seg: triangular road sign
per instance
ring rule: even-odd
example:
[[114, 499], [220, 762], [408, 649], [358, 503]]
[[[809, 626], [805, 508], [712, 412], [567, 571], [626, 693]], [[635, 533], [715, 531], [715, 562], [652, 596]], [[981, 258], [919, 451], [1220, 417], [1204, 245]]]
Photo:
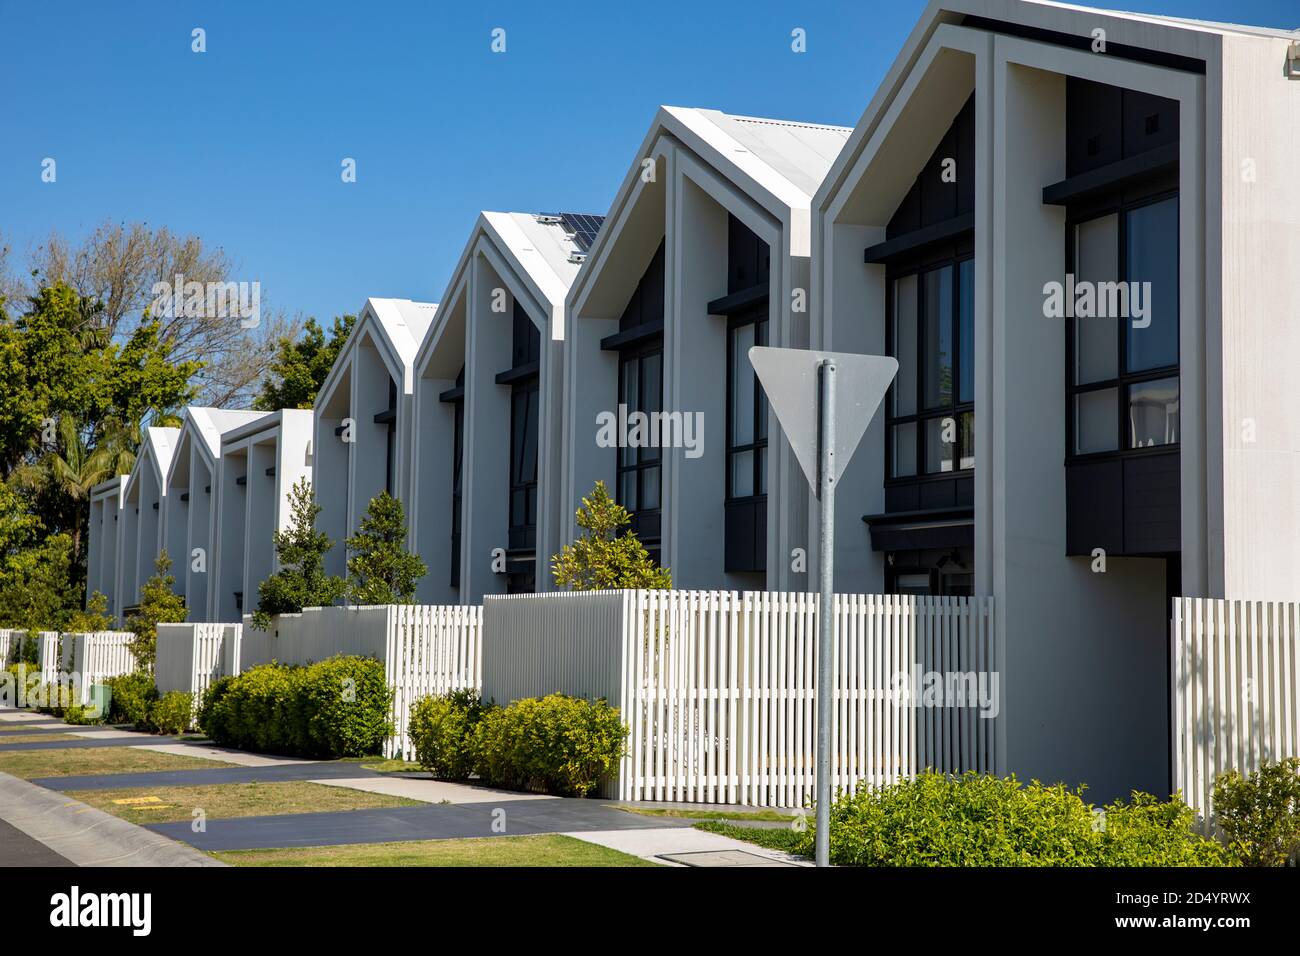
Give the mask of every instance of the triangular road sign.
[[759, 380], [814, 493], [820, 497], [818, 478], [819, 365], [828, 358], [835, 364], [835, 431], [833, 480], [838, 482], [897, 372], [898, 362], [892, 357], [757, 346], [750, 349], [749, 356]]

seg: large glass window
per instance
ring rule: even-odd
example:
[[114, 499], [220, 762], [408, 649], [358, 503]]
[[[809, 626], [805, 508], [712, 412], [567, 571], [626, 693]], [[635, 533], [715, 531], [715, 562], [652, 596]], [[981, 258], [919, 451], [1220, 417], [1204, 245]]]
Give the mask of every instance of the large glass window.
[[540, 330], [516, 300], [513, 317], [512, 360], [511, 409], [510, 453], [509, 546], [511, 550], [534, 549], [537, 521], [537, 495], [539, 392]]
[[[629, 415], [639, 410], [649, 416], [661, 410], [662, 392], [662, 340], [656, 338], [643, 345], [620, 353], [619, 386], [620, 404], [625, 405]], [[618, 502], [637, 515], [660, 508], [661, 471], [661, 450], [657, 447], [625, 447], [618, 448]]]
[[749, 348], [767, 345], [768, 319], [765, 303], [760, 313], [732, 318], [728, 328], [729, 350], [728, 374], [729, 408], [727, 445], [728, 456], [727, 499], [742, 499], [766, 494], [767, 432], [766, 401], [749, 358]]
[[899, 362], [899, 370], [888, 399], [888, 455], [892, 479], [958, 472], [974, 468], [974, 259], [966, 258], [892, 277], [889, 351]]
[[[537, 377], [512, 386], [510, 524], [512, 532], [525, 532], [536, 527], [539, 387]], [[527, 542], [520, 542], [519, 546], [528, 547]]]
[[1178, 245], [1178, 201], [1176, 195], [1130, 204], [1116, 203], [1104, 211], [1072, 223], [1074, 291], [1069, 423], [1072, 455], [1088, 455], [1177, 444], [1179, 440], [1178, 336], [1179, 332]]

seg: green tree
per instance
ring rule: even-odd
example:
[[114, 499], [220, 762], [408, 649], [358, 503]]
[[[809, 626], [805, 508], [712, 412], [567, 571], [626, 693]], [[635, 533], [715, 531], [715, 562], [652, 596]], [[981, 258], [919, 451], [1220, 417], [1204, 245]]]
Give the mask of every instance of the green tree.
[[[67, 535], [72, 545], [69, 575], [60, 587], [79, 605], [84, 568], [88, 493], [92, 485], [132, 467], [142, 422], [162, 425], [194, 393], [191, 381], [201, 367], [200, 362], [172, 362], [157, 323], [148, 320], [115, 339], [99, 302], [81, 297], [69, 287], [58, 283], [37, 290], [20, 316], [12, 319], [4, 304], [0, 304], [0, 478], [22, 493], [27, 511], [39, 521], [43, 536]], [[27, 543], [37, 549], [44, 539], [39, 535]], [[58, 554], [62, 545], [57, 542], [50, 547]]]
[[314, 318], [308, 319], [300, 338], [283, 337], [279, 340], [276, 356], [254, 402], [254, 408], [270, 411], [286, 408], [312, 409], [317, 393], [333, 366], [355, 323], [355, 316], [348, 314], [334, 319], [328, 340], [324, 331]]
[[34, 630], [61, 630], [67, 617], [78, 604], [78, 593], [69, 587], [73, 552], [72, 540], [65, 534], [45, 535], [42, 521], [31, 512], [24, 498], [4, 483], [0, 483], [0, 627]]
[[155, 564], [155, 573], [141, 587], [139, 606], [126, 618], [126, 628], [136, 635], [131, 648], [140, 668], [151, 668], [156, 658], [157, 625], [161, 623], [180, 623], [185, 621], [187, 614], [183, 599], [174, 592], [175, 579], [171, 572], [172, 562], [165, 549], [159, 555]]
[[86, 610], [75, 609], [70, 615], [64, 627], [69, 633], [90, 633], [109, 630], [112, 622], [108, 612], [108, 599], [102, 592], [96, 591], [88, 598]]
[[361, 520], [358, 532], [346, 540], [349, 555], [347, 563], [349, 596], [352, 603], [368, 605], [413, 603], [417, 582], [427, 571], [423, 560], [405, 550], [406, 524], [401, 501], [385, 491], [371, 500]]
[[303, 477], [290, 490], [291, 515], [289, 529], [273, 533], [273, 542], [279, 568], [273, 575], [259, 584], [259, 606], [252, 616], [252, 626], [264, 630], [269, 626], [272, 615], [301, 612], [304, 607], [334, 605], [346, 592], [346, 583], [343, 578], [326, 574], [323, 557], [333, 546], [328, 535], [315, 529], [315, 520], [321, 509], [315, 501], [310, 482]]
[[672, 587], [670, 570], [657, 566], [633, 531], [623, 529], [631, 522], [631, 514], [610, 497], [603, 481], [597, 481], [591, 493], [582, 499], [582, 506], [576, 511], [576, 520], [582, 532], [573, 544], [562, 547], [561, 552], [552, 558], [552, 573], [557, 586], [576, 591], [611, 589], [664, 589]]

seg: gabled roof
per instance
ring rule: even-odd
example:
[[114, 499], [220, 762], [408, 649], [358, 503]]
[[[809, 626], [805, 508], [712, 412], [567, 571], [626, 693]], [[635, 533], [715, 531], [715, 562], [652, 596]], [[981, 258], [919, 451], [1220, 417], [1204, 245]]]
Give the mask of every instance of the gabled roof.
[[604, 254], [640, 187], [643, 158], [653, 155], [655, 143], [666, 135], [684, 146], [781, 221], [801, 220], [804, 224], [790, 244], [794, 254], [808, 255], [807, 215], [814, 193], [853, 132], [852, 128], [779, 119], [729, 114], [713, 109], [661, 105], [611, 205], [603, 227], [588, 253], [587, 260], [571, 285], [570, 299], [577, 301], [584, 285], [599, 268]]
[[174, 427], [148, 427], [131, 473], [126, 492], [128, 494], [136, 485], [145, 462], [149, 463], [160, 489], [160, 494], [165, 494], [166, 482], [181, 430]]
[[[717, 110], [666, 106], [665, 111], [681, 120], [682, 124], [705, 138], [721, 154], [714, 159], [729, 159], [738, 166], [737, 154], [747, 151], [802, 194], [805, 205], [815, 192], [853, 130], [849, 127], [822, 125], [786, 120], [728, 114]], [[711, 124], [726, 140], [710, 134], [701, 121]]]
[[[541, 308], [550, 311], [547, 319], [552, 337], [562, 337], [564, 299], [586, 256], [591, 227], [599, 228], [604, 217], [569, 213], [554, 214], [482, 211], [477, 219], [450, 279], [442, 300], [447, 307], [441, 312], [445, 318], [455, 314], [454, 302], [465, 291], [469, 265], [481, 241], [490, 243], [502, 262], [512, 270]], [[417, 370], [423, 368], [441, 335], [442, 325], [436, 322], [418, 352], [415, 364]]]
[[272, 413], [252, 410], [228, 410], [209, 407], [191, 406], [186, 409], [185, 417], [175, 448], [176, 452], [182, 448], [187, 437], [198, 436], [201, 448], [210, 464], [221, 455], [221, 435], [228, 430], [265, 417]]
[[274, 412], [267, 413], [261, 418], [240, 424], [224, 431], [221, 436], [223, 445], [229, 444], [254, 436], [260, 436], [273, 431], [278, 431], [282, 426], [286, 417], [305, 416], [309, 418], [314, 415], [314, 411], [310, 409], [281, 409]]
[[374, 342], [392, 377], [401, 382], [403, 391], [409, 393], [413, 388], [412, 364], [421, 343], [433, 322], [438, 309], [438, 304], [402, 299], [372, 297], [367, 299], [349, 336], [319, 391], [315, 404], [316, 408], [330, 398], [362, 337], [367, 335]]
[[1300, 30], [1262, 28], [1096, 8], [1044, 0], [931, 0], [854, 128], [846, 146], [826, 174], [812, 204], [823, 209], [842, 184], [842, 180], [903, 87], [910, 72], [935, 30], [943, 23], [962, 24], [969, 17], [1090, 40], [1093, 29], [1104, 28], [1109, 44], [1154, 50], [1169, 55], [1201, 60], [1216, 56], [1225, 35], [1300, 40]]
[[121, 505], [131, 476], [124, 474], [120, 474], [95, 485], [89, 493], [92, 500], [113, 496], [117, 498], [117, 505]]

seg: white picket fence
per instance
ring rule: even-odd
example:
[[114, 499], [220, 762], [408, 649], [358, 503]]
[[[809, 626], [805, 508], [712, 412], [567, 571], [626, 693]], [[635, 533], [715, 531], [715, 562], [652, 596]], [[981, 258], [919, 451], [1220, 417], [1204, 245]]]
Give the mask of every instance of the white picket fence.
[[192, 693], [196, 712], [207, 689], [220, 677], [239, 673], [243, 624], [205, 622], [190, 624], [160, 624], [157, 629], [158, 639], [155, 666], [155, 681], [160, 693], [179, 691]]
[[[760, 806], [805, 806], [815, 789], [818, 596], [804, 593], [705, 591], [626, 591], [489, 598], [485, 601], [484, 694], [498, 703], [557, 691], [609, 700], [631, 730], [614, 794], [625, 800], [737, 803]], [[836, 595], [832, 757], [833, 787], [846, 789], [892, 782], [924, 770], [999, 772], [997, 659], [990, 598], [931, 598], [873, 595]], [[927, 699], [927, 675], [936, 675], [950, 696]], [[986, 718], [978, 705], [981, 682], [992, 698]]]
[[1208, 830], [1213, 829], [1212, 793], [1216, 775], [1234, 768], [1244, 773], [1257, 769], [1261, 761], [1300, 755], [1300, 604], [1289, 602], [1175, 598], [1171, 628], [1173, 758], [1175, 783]]
[[479, 689], [481, 682], [482, 607], [478, 606], [389, 605], [381, 606], [308, 608], [301, 613], [276, 616], [268, 630], [253, 629], [247, 616], [243, 624], [192, 623], [160, 625], [155, 676], [160, 691], [183, 690], [192, 693], [197, 707], [205, 690], [218, 679], [269, 662], [304, 665], [339, 654], [372, 657], [384, 663], [387, 683], [395, 695], [391, 715], [396, 732], [384, 742], [385, 756], [414, 756], [409, 734], [411, 705], [422, 696], [442, 694], [462, 688]]
[[70, 672], [80, 680], [80, 704], [89, 704], [92, 687], [110, 678], [132, 673], [138, 665], [130, 647], [135, 635], [122, 630], [63, 634], [65, 661], [71, 665]]
[[8, 662], [10, 655], [16, 655], [23, 641], [34, 639], [36, 643], [37, 667], [41, 684], [49, 686], [58, 683], [78, 688], [78, 704], [88, 704], [92, 686], [109, 678], [134, 671], [136, 664], [129, 645], [135, 636], [130, 632], [116, 631], [65, 633], [42, 631], [31, 637], [26, 630], [0, 630], [0, 662]]
[[412, 705], [421, 697], [446, 694], [459, 689], [480, 689], [482, 679], [483, 606], [449, 605], [390, 606], [384, 657], [387, 681], [394, 694], [392, 711], [395, 733], [385, 743], [384, 756], [414, 759], [414, 750], [409, 734]]

